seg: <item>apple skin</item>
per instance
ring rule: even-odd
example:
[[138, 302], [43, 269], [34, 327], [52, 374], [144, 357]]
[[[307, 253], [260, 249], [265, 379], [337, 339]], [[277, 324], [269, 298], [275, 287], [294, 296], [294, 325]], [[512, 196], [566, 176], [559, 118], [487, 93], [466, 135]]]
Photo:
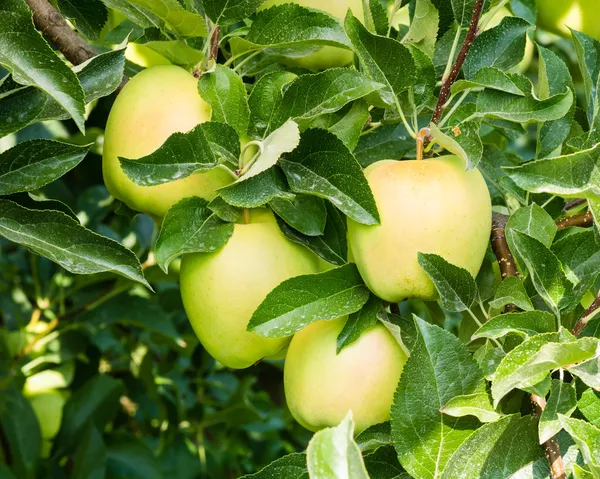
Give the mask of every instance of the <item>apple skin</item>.
[[180, 67], [170, 65], [152, 67], [141, 72], [128, 82], [117, 97], [108, 118], [105, 134], [103, 158], [103, 176], [108, 191], [131, 208], [155, 217], [162, 217], [172, 205], [186, 197], [197, 196], [210, 200], [216, 196], [216, 190], [232, 182], [232, 177], [224, 168], [218, 167], [207, 172], [194, 174], [186, 178], [154, 186], [139, 186], [127, 177], [120, 165], [118, 157], [134, 159], [148, 155], [160, 147], [169, 136], [176, 132], [187, 132], [199, 124], [210, 120], [211, 108], [198, 94], [197, 81], [192, 75]]
[[564, 37], [570, 38], [571, 33], [568, 27], [586, 34], [600, 40], [600, 22], [597, 15], [598, 11], [598, 0], [537, 0], [537, 23], [540, 28]]
[[39, 422], [41, 430], [42, 438], [48, 440], [53, 438], [58, 434], [61, 425], [64, 405], [66, 401], [62, 393], [56, 390], [52, 390], [32, 396], [28, 398], [30, 403]]
[[284, 381], [287, 404], [294, 418], [304, 427], [312, 431], [337, 425], [352, 409], [356, 434], [375, 424], [389, 420], [393, 398], [407, 355], [384, 325], [380, 323], [365, 333], [355, 342], [336, 355], [337, 337], [343, 328], [346, 317], [330, 321], [317, 321], [295, 334], [289, 347], [284, 368]]
[[441, 256], [452, 264], [467, 269], [474, 277], [479, 271], [489, 243], [491, 223], [491, 200], [485, 180], [477, 169], [466, 171], [464, 161], [454, 155], [432, 159], [399, 161], [385, 160], [374, 163], [365, 169], [365, 175], [373, 192], [381, 219], [381, 225], [365, 226], [348, 219], [348, 241], [356, 264], [366, 285], [379, 297], [390, 302], [398, 302], [404, 299], [434, 300], [437, 296], [434, 285], [418, 263], [417, 252], [433, 253]]
[[246, 327], [253, 313], [271, 290], [282, 282], [294, 276], [317, 273], [319, 266], [317, 256], [307, 249], [286, 239], [279, 229], [272, 213], [268, 210], [251, 210], [250, 224], [235, 224], [233, 235], [225, 246], [217, 252], [189, 254], [183, 256], [180, 275], [180, 287], [184, 307], [192, 326], [208, 353], [227, 367], [239, 369], [247, 368], [266, 357], [275, 355], [287, 346], [291, 338], [264, 338], [247, 331]]
[[[343, 67], [352, 63], [354, 58], [354, 53], [350, 50], [329, 46], [325, 46], [316, 52], [307, 56], [298, 58], [286, 58], [284, 62], [288, 66], [304, 68], [309, 70], [318, 71], [330, 68]], [[322, 10], [343, 21], [350, 7], [355, 17], [362, 21], [363, 17], [363, 7], [362, 0], [268, 0], [261, 6], [260, 11], [276, 5], [281, 5], [287, 3], [295, 3], [301, 6], [314, 9]]]

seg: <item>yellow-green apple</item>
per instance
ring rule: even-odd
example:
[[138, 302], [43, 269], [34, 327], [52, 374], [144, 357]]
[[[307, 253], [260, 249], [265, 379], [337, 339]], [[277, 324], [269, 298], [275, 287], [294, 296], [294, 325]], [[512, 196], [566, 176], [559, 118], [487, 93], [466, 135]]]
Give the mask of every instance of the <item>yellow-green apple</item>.
[[173, 204], [186, 197], [197, 196], [207, 199], [215, 198], [217, 189], [232, 182], [231, 175], [223, 168], [219, 167], [203, 173], [197, 173], [185, 178], [155, 186], [139, 186], [123, 172], [118, 157], [137, 159], [151, 153], [161, 146], [170, 135], [176, 132], [187, 132], [199, 124], [211, 119], [211, 108], [200, 96], [197, 90], [197, 81], [190, 73], [179, 67], [170, 65], [152, 67], [141, 72], [129, 81], [117, 97], [108, 118], [105, 134], [103, 158], [103, 173], [106, 186], [110, 193], [133, 209], [157, 217], [162, 217]]
[[397, 161], [385, 160], [374, 163], [365, 169], [365, 174], [373, 193], [380, 214], [381, 224], [373, 226], [366, 226], [348, 219], [348, 240], [354, 260], [365, 282], [376, 295], [389, 302], [397, 302], [406, 298], [432, 300], [437, 297], [434, 285], [418, 263], [418, 252], [438, 254], [452, 264], [466, 269], [475, 277], [480, 268], [488, 246], [491, 224], [491, 201], [487, 186], [480, 172], [476, 169], [466, 171], [464, 161], [452, 155], [433, 159]]
[[337, 338], [345, 323], [345, 317], [334, 320], [314, 322], [294, 335], [289, 347], [284, 368], [284, 380], [286, 400], [293, 417], [304, 427], [313, 431], [336, 425], [352, 410], [356, 434], [372, 425], [389, 420], [393, 398], [407, 355], [383, 324], [379, 324], [361, 335], [358, 340], [336, 354]]
[[28, 398], [29, 401], [39, 422], [43, 439], [52, 439], [58, 434], [62, 420], [63, 407], [66, 401], [62, 393], [56, 390], [50, 390], [45, 392], [38, 394]]
[[[354, 56], [352, 51], [340, 48], [329, 46], [325, 46], [316, 52], [304, 57], [286, 59], [285, 63], [291, 66], [295, 66], [312, 70], [323, 70], [329, 68], [342, 67], [352, 63]], [[304, 7], [321, 10], [326, 12], [343, 21], [348, 10], [351, 9], [353, 14], [362, 22], [363, 16], [363, 7], [362, 0], [295, 0], [292, 2], [289, 0], [267, 0], [261, 7], [261, 9], [269, 8], [275, 5], [279, 5], [287, 3], [295, 3]]]
[[571, 33], [569, 28], [582, 32], [595, 38], [600, 40], [600, 22], [598, 19], [598, 0], [537, 0], [537, 23], [539, 27], [550, 32], [566, 37], [570, 37]]
[[279, 229], [273, 215], [269, 210], [251, 210], [248, 224], [235, 224], [233, 234], [225, 246], [217, 252], [189, 254], [183, 256], [180, 275], [181, 293], [185, 310], [191, 323], [203, 346], [216, 360], [231, 368], [246, 368], [266, 357], [275, 355], [289, 344], [290, 338], [263, 338], [245, 330], [254, 311], [272, 289], [285, 280], [295, 276], [317, 273], [319, 269], [318, 257], [307, 249], [286, 239]]

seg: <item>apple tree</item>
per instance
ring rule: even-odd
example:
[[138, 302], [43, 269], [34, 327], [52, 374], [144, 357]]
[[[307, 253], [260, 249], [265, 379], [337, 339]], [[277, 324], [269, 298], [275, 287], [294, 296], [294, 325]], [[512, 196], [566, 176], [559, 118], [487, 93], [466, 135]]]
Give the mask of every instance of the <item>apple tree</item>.
[[0, 479], [188, 479], [211, 478], [281, 479], [600, 478], [600, 41], [594, 0], [0, 0]]

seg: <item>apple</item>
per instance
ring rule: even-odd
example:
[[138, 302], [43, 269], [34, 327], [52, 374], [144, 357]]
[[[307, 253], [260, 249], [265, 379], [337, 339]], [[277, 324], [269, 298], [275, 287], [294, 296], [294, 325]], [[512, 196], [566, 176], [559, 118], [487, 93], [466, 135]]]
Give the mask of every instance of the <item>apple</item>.
[[[325, 46], [316, 52], [307, 56], [298, 58], [286, 58], [284, 63], [290, 66], [303, 68], [315, 71], [331, 68], [347, 66], [352, 63], [354, 56], [353, 51], [330, 46]], [[363, 16], [363, 0], [298, 0], [294, 1], [286, 0], [268, 0], [261, 6], [261, 10], [269, 8], [273, 6], [288, 3], [295, 3], [301, 6], [314, 9], [322, 10], [343, 21], [349, 8], [358, 19], [362, 20]]]
[[299, 331], [293, 338], [289, 347], [284, 368], [284, 381], [286, 400], [293, 417], [304, 427], [313, 431], [336, 425], [352, 410], [356, 434], [375, 424], [389, 420], [393, 398], [407, 355], [389, 331], [380, 323], [366, 332], [355, 342], [336, 354], [337, 338], [345, 323], [345, 317], [330, 321], [318, 321]]
[[162, 217], [171, 206], [185, 197], [198, 196], [209, 200], [215, 197], [217, 189], [231, 183], [232, 177], [224, 168], [218, 167], [207, 172], [193, 174], [189, 177], [155, 186], [139, 186], [126, 176], [117, 157], [136, 159], [147, 155], [159, 148], [170, 135], [176, 132], [187, 132], [199, 124], [210, 120], [211, 108], [200, 96], [197, 90], [197, 80], [185, 70], [175, 65], [152, 67], [141, 72], [129, 81], [118, 96], [109, 115], [105, 132], [103, 159], [103, 176], [108, 191], [131, 208], [155, 217]]
[[537, 0], [537, 23], [539, 27], [550, 32], [566, 37], [570, 37], [571, 33], [569, 28], [582, 32], [595, 38], [600, 40], [600, 23], [597, 16], [598, 11], [598, 0]]
[[39, 422], [41, 430], [42, 438], [48, 440], [53, 438], [58, 434], [62, 420], [63, 408], [66, 401], [62, 393], [56, 390], [51, 390], [33, 396], [28, 398], [30, 403]]
[[290, 338], [264, 338], [247, 331], [246, 327], [253, 313], [271, 290], [285, 280], [295, 276], [317, 273], [319, 266], [317, 256], [309, 250], [286, 239], [279, 229], [272, 213], [265, 209], [249, 210], [249, 223], [235, 225], [233, 235], [222, 249], [213, 253], [187, 254], [183, 256], [180, 275], [181, 293], [184, 307], [190, 321], [204, 348], [218, 361], [227, 367], [240, 369], [248, 367], [267, 357], [275, 355], [288, 345]]
[[365, 174], [373, 193], [381, 218], [381, 224], [372, 226], [361, 225], [348, 218], [348, 241], [356, 264], [366, 284], [379, 297], [390, 302], [398, 302], [406, 298], [426, 300], [434, 300], [437, 296], [434, 285], [418, 263], [417, 252], [433, 253], [441, 256], [452, 264], [467, 269], [474, 277], [478, 273], [488, 247], [491, 225], [491, 199], [485, 180], [477, 169], [466, 171], [464, 161], [455, 156], [446, 156], [432, 159], [399, 161], [385, 160], [374, 163], [365, 169]]
[[142, 44], [128, 43], [126, 49], [125, 55], [126, 59], [140, 66], [147, 68], [162, 65], [171, 65], [171, 62], [161, 54]]

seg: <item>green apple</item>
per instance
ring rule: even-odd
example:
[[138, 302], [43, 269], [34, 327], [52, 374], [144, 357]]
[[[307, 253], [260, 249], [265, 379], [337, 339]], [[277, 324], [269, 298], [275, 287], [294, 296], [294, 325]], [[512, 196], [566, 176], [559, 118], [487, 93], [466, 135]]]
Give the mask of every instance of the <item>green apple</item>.
[[407, 355], [383, 324], [379, 324], [365, 333], [355, 342], [336, 355], [337, 337], [345, 323], [345, 317], [330, 321], [319, 321], [308, 326], [294, 336], [289, 347], [284, 368], [284, 381], [286, 400], [293, 417], [304, 427], [313, 431], [337, 425], [352, 409], [356, 434], [375, 424], [389, 420], [393, 398]]
[[[304, 68], [315, 71], [338, 67], [342, 67], [352, 63], [354, 56], [352, 51], [340, 48], [329, 46], [325, 46], [318, 51], [305, 57], [295, 58], [287, 58], [285, 61], [286, 65]], [[287, 0], [267, 0], [261, 7], [261, 9], [269, 8], [275, 5], [279, 5], [287, 3], [295, 3], [304, 7], [322, 10], [343, 21], [348, 10], [351, 9], [353, 14], [362, 21], [363, 15], [363, 7], [362, 0], [297, 0], [293, 1]]]
[[266, 357], [275, 355], [289, 344], [290, 338], [269, 339], [260, 337], [245, 330], [254, 311], [273, 288], [291, 277], [319, 272], [318, 257], [307, 249], [286, 239], [279, 229], [273, 215], [269, 210], [251, 210], [248, 224], [235, 224], [233, 235], [225, 246], [217, 252], [189, 254], [183, 256], [180, 275], [181, 296], [187, 315], [204, 348], [218, 361], [228, 367], [241, 369], [252, 365]]
[[566, 37], [570, 37], [571, 33], [569, 28], [582, 32], [595, 38], [600, 40], [600, 22], [598, 18], [599, 7], [598, 0], [537, 0], [537, 23], [539, 27], [550, 32]]
[[136, 64], [147, 68], [162, 65], [171, 65], [171, 62], [166, 57], [146, 46], [142, 44], [128, 43], [126, 49], [125, 55], [126, 59]]
[[62, 393], [56, 390], [52, 390], [32, 396], [28, 398], [30, 403], [39, 422], [43, 439], [52, 439], [58, 434], [62, 420], [63, 408], [66, 401]]
[[466, 269], [475, 277], [480, 268], [488, 246], [491, 226], [491, 200], [487, 186], [480, 172], [476, 169], [466, 171], [464, 161], [453, 155], [431, 159], [398, 161], [385, 160], [374, 163], [365, 169], [365, 174], [373, 193], [381, 219], [380, 225], [366, 226], [348, 219], [348, 241], [356, 264], [365, 282], [376, 295], [389, 302], [397, 302], [406, 298], [432, 300], [436, 298], [436, 289], [418, 263], [417, 252], [433, 253], [441, 256], [452, 264]]
[[207, 199], [215, 198], [217, 189], [231, 183], [232, 177], [226, 170], [219, 167], [207, 172], [194, 174], [186, 178], [154, 186], [139, 186], [126, 176], [120, 165], [118, 157], [136, 159], [147, 155], [159, 148], [170, 135], [176, 132], [187, 132], [199, 124], [210, 120], [211, 108], [198, 94], [197, 81], [192, 75], [180, 67], [170, 65], [150, 68], [141, 72], [128, 82], [118, 96], [109, 114], [105, 133], [103, 159], [103, 173], [106, 186], [110, 193], [133, 209], [157, 217], [162, 217], [173, 204], [186, 197], [197, 196]]

